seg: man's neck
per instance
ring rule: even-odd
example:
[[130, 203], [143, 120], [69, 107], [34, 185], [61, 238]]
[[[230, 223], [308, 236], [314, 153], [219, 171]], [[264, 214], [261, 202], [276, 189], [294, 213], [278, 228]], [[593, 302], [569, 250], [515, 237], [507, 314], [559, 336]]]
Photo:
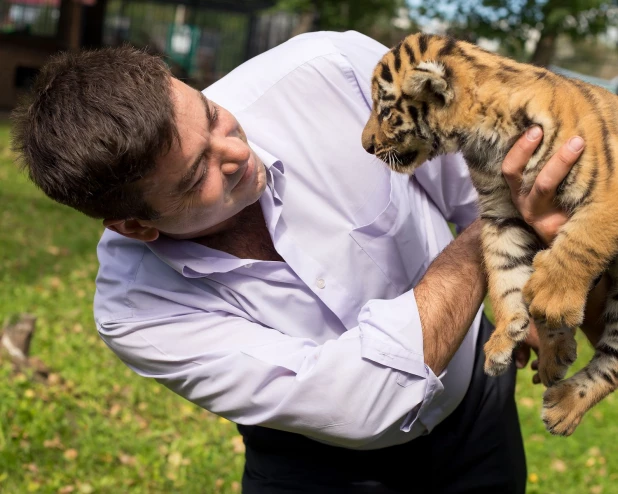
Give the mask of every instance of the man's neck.
[[225, 228], [213, 233], [192, 240], [210, 248], [217, 249], [240, 258], [274, 261], [284, 261], [276, 251], [265, 222], [259, 201], [244, 209], [232, 218], [230, 223]]

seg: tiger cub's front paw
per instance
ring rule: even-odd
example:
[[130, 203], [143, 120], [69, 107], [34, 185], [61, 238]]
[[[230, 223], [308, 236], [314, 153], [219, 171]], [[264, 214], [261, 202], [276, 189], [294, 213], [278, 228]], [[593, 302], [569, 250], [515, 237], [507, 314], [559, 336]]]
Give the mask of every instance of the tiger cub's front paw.
[[514, 315], [508, 322], [501, 321], [497, 321], [495, 330], [487, 342], [484, 347], [485, 355], [485, 362], [484, 369], [486, 374], [492, 376], [497, 376], [505, 372], [511, 363], [513, 351], [518, 341], [524, 340], [528, 333], [529, 323], [529, 318], [527, 314]]
[[587, 291], [587, 285], [582, 284], [582, 280], [575, 280], [569, 276], [569, 272], [553, 260], [550, 249], [537, 253], [533, 263], [534, 271], [523, 289], [524, 299], [529, 306], [529, 311], [535, 319], [544, 323], [551, 329], [557, 329], [565, 326], [571, 328], [579, 326], [583, 320]]

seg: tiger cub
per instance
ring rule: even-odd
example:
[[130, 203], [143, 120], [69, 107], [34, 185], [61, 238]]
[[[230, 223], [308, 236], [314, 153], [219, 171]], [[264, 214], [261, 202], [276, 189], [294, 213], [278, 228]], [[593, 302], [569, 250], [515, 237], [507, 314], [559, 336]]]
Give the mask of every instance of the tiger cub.
[[[540, 352], [539, 375], [547, 389], [544, 396], [543, 420], [551, 433], [570, 436], [587, 410], [618, 387], [618, 224], [618, 98], [603, 89], [557, 75], [542, 68], [516, 62], [485, 51], [474, 45], [443, 36], [416, 34], [409, 36], [386, 54], [373, 71], [372, 86], [373, 109], [362, 135], [362, 146], [397, 171], [412, 174], [418, 166], [440, 154], [461, 151], [465, 157], [473, 183], [479, 195], [484, 259], [488, 276], [489, 294], [496, 318], [496, 330], [485, 346], [485, 372], [496, 376], [508, 368], [514, 346], [528, 335], [530, 313], [539, 323]], [[524, 170], [522, 190], [528, 193], [544, 164], [570, 136], [581, 135], [587, 147], [557, 191], [557, 200], [571, 218], [560, 230], [550, 248], [546, 248], [512, 203], [509, 188], [501, 172], [501, 165], [508, 150], [527, 128], [536, 123], [542, 127], [545, 138]], [[612, 282], [605, 309], [605, 329], [591, 362], [571, 378], [560, 381], [577, 356], [573, 329], [582, 323], [587, 295], [594, 281], [606, 270]]]

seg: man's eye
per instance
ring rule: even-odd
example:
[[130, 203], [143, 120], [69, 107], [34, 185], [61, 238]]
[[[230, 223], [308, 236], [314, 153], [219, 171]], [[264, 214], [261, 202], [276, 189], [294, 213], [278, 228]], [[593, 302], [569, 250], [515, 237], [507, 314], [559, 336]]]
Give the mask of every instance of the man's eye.
[[205, 180], [206, 176], [207, 168], [208, 167], [204, 166], [200, 177], [196, 183], [191, 187], [191, 191], [195, 191], [199, 189], [202, 184]]

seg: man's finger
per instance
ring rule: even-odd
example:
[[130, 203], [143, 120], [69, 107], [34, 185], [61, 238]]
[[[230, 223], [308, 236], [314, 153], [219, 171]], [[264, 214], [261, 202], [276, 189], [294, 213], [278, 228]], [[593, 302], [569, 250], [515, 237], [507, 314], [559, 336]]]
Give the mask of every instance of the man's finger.
[[541, 140], [542, 134], [542, 129], [538, 126], [534, 126], [526, 131], [525, 135], [519, 138], [507, 154], [502, 165], [502, 172], [511, 190], [512, 196], [517, 196], [520, 192], [523, 171]]
[[534, 212], [545, 212], [552, 206], [557, 188], [567, 175], [582, 153], [584, 146], [584, 142], [581, 137], [575, 136], [562, 146], [549, 160], [540, 172], [536, 179], [528, 198], [529, 209]]
[[531, 352], [530, 348], [531, 347], [524, 343], [519, 345], [515, 350], [514, 354], [515, 356], [516, 367], [519, 369], [524, 369], [529, 361]]

